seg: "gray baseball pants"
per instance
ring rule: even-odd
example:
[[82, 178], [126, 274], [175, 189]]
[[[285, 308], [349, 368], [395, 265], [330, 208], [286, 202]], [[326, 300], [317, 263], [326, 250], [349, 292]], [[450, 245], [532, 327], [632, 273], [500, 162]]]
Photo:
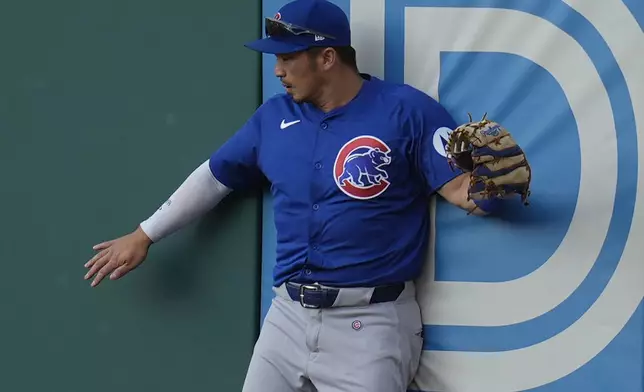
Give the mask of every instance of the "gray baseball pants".
[[415, 286], [410, 281], [396, 301], [371, 304], [363, 304], [370, 294], [369, 289], [342, 289], [332, 308], [318, 309], [308, 309], [290, 298], [282, 286], [275, 289], [276, 295], [266, 316], [250, 362], [242, 392], [405, 392], [417, 371], [423, 344], [420, 310], [415, 295]]

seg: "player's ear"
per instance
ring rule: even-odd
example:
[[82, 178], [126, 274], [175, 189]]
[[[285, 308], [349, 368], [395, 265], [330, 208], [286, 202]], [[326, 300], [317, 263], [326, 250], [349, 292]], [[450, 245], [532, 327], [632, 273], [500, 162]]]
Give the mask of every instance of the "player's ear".
[[324, 49], [323, 50], [321, 54], [322, 63], [321, 65], [323, 70], [329, 70], [338, 60], [339, 62], [339, 58], [335, 49], [329, 47]]

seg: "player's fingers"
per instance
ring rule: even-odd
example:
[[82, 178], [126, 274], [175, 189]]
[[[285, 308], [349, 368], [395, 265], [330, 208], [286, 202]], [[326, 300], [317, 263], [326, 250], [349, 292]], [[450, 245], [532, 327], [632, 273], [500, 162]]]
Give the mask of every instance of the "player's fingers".
[[91, 284], [92, 288], [96, 286], [103, 280], [105, 276], [109, 275], [118, 265], [119, 264], [116, 259], [110, 259], [110, 261], [103, 266], [96, 274]]
[[110, 280], [116, 280], [122, 277], [132, 270], [133, 268], [131, 264], [125, 263], [114, 270], [110, 275]]
[[93, 249], [96, 250], [101, 250], [107, 248], [114, 242], [111, 240], [109, 241], [102, 242], [93, 246]]
[[97, 255], [88, 263], [91, 267], [89, 271], [85, 274], [84, 279], [86, 280], [91, 277], [110, 260], [111, 255], [109, 251], [103, 251]]
[[93, 266], [96, 262], [98, 260], [104, 256], [108, 251], [109, 250], [103, 250], [99, 252], [98, 252], [88, 261], [84, 264], [85, 269], [86, 268], [89, 268]]

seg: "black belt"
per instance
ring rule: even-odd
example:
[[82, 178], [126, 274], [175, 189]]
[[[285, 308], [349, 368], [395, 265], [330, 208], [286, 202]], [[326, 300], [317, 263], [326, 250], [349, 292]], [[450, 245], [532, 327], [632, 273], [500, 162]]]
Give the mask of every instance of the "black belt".
[[[341, 289], [324, 287], [317, 284], [299, 284], [288, 282], [285, 285], [288, 293], [291, 299], [300, 303], [303, 307], [315, 309], [332, 307]], [[375, 287], [369, 302], [370, 304], [395, 301], [403, 291], [405, 287], [405, 283], [386, 285]]]

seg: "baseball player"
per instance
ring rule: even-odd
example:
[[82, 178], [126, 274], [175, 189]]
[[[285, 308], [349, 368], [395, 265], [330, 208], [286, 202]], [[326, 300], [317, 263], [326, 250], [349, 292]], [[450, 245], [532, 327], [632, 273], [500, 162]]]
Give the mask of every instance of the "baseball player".
[[[280, 79], [286, 92], [268, 99], [223, 146], [193, 171], [162, 206], [129, 235], [94, 246], [97, 253], [86, 265], [93, 287], [106, 277], [117, 280], [142, 263], [150, 246], [214, 207], [231, 191], [259, 189], [268, 181], [273, 196], [277, 242], [273, 300], [254, 350], [242, 391], [246, 392], [284, 392], [289, 391], [404, 392], [416, 373], [423, 345], [421, 316], [413, 282], [421, 272], [429, 236], [428, 198], [435, 193], [456, 206], [479, 215], [490, 213], [504, 204], [499, 197], [472, 199], [473, 173], [449, 165], [443, 145], [434, 143], [434, 135], [457, 129], [457, 124], [442, 106], [426, 94], [408, 85], [390, 83], [357, 71], [348, 18], [340, 8], [326, 0], [296, 0], [283, 6], [273, 18], [265, 18], [267, 37], [247, 44], [250, 49], [276, 55], [275, 75]], [[450, 147], [454, 153], [471, 151], [460, 142]]]

